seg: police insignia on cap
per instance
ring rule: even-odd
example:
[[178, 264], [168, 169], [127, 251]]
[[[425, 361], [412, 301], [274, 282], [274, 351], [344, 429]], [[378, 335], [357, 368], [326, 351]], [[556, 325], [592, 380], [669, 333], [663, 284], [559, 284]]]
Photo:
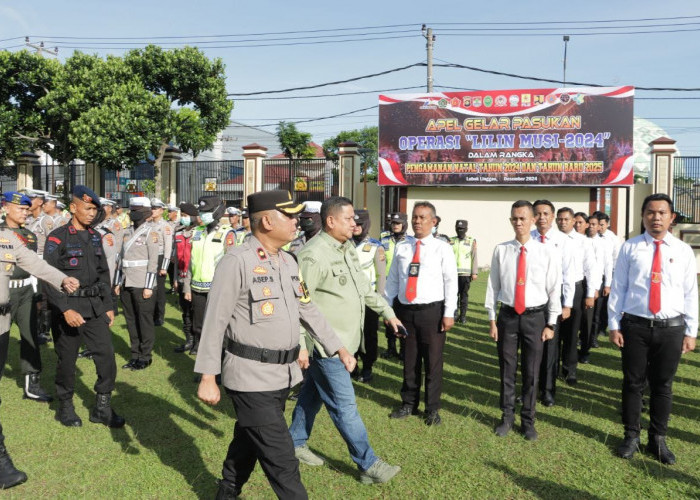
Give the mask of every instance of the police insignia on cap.
[[92, 203], [93, 201], [93, 200], [89, 195], [85, 194], [83, 194], [82, 197], [82, 201], [86, 202], [87, 203]]
[[267, 301], [263, 303], [261, 307], [261, 311], [263, 315], [268, 316], [272, 315], [274, 312], [274, 306], [272, 302]]
[[14, 193], [12, 197], [12, 199], [11, 203], [16, 204], [21, 204], [21, 201], [23, 197], [23, 195], [19, 193]]

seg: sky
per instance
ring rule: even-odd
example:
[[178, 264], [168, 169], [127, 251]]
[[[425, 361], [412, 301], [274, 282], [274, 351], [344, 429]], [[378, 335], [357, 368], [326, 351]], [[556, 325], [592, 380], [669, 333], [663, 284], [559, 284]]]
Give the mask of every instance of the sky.
[[[33, 44], [44, 40], [47, 47], [59, 46], [58, 59], [65, 60], [78, 46], [84, 53], [122, 54], [128, 49], [155, 43], [171, 48], [185, 44], [198, 46], [210, 57], [221, 58], [226, 65], [227, 87], [234, 100], [233, 120], [273, 132], [279, 120], [292, 121], [313, 120], [296, 124], [300, 130], [311, 133], [318, 144], [342, 131], [377, 125], [377, 95], [390, 89], [413, 87], [402, 92], [424, 91], [426, 84], [426, 67], [414, 67], [381, 76], [307, 90], [247, 96], [241, 94], [316, 85], [378, 73], [426, 61], [426, 41], [421, 32], [422, 23], [434, 29], [434, 64], [455, 63], [490, 71], [557, 80], [563, 79], [564, 35], [568, 35], [566, 81], [617, 86], [700, 88], [700, 2], [681, 0], [624, 2], [607, 0], [556, 3], [541, 0], [441, 1], [421, 2], [410, 0], [334, 2], [313, 0], [279, 1], [170, 0], [166, 2], [122, 0], [0, 0], [0, 49], [22, 50], [27, 35]], [[635, 116], [653, 121], [667, 131], [684, 156], [700, 156], [700, 91], [636, 91]], [[560, 85], [464, 69], [434, 67], [434, 91], [536, 88], [554, 88]], [[333, 119], [315, 120], [338, 114], [345, 115]], [[291, 98], [312, 95], [326, 95], [313, 98]], [[333, 97], [326, 94], [354, 94]]]

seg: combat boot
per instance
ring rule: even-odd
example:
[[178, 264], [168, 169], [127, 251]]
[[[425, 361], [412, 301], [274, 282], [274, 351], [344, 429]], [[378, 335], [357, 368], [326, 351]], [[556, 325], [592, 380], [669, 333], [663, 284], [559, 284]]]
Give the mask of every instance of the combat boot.
[[239, 494], [240, 494], [240, 490], [234, 486], [224, 482], [223, 480], [220, 480], [218, 484], [218, 488], [215, 500], [232, 500], [237, 499]]
[[96, 396], [96, 406], [91, 411], [89, 420], [94, 423], [101, 423], [111, 428], [122, 428], [125, 424], [125, 419], [117, 414], [111, 407], [111, 393], [106, 393], [102, 394], [98, 393]]
[[0, 446], [0, 489], [6, 489], [23, 483], [27, 481], [27, 475], [23, 472], [16, 469], [9, 454], [6, 449], [3, 442]]
[[198, 349], [199, 341], [195, 339], [193, 342], [193, 344], [189, 351], [189, 355], [196, 355], [198, 351]]
[[179, 346], [174, 348], [174, 352], [179, 353], [183, 353], [192, 349], [194, 344], [194, 340], [191, 334], [186, 334], [186, 339], [185, 343]]
[[23, 398], [39, 402], [49, 402], [53, 401], [53, 397], [46, 393], [40, 385], [40, 377], [38, 373], [25, 375], [24, 393]]
[[76, 414], [72, 399], [68, 399], [66, 400], [60, 400], [58, 409], [55, 417], [62, 425], [70, 427], [78, 427], [82, 426], [82, 421]]

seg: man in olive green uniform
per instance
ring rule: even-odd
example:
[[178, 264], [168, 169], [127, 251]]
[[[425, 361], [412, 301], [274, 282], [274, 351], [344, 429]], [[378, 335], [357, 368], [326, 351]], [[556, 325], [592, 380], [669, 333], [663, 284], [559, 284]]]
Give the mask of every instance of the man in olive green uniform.
[[[341, 197], [331, 197], [324, 202], [321, 208], [322, 232], [307, 243], [298, 255], [300, 269], [308, 288], [310, 296], [324, 314], [345, 345], [354, 353], [360, 346], [366, 306], [384, 317], [397, 332], [400, 325], [393, 310], [373, 288], [363, 272], [352, 238], [356, 220], [351, 200]], [[370, 445], [366, 429], [357, 409], [351, 375], [344, 371], [341, 362], [316, 342], [309, 342], [306, 349], [314, 352], [293, 415], [290, 430], [297, 458], [309, 465], [323, 465], [323, 460], [312, 452], [307, 445], [316, 416], [323, 403], [346, 443], [352, 459], [360, 470], [360, 481], [364, 484], [387, 482], [400, 471], [400, 467], [390, 465], [377, 457]]]
[[152, 364], [152, 351], [155, 340], [153, 313], [155, 305], [154, 288], [156, 288], [156, 276], [158, 268], [159, 238], [154, 228], [147, 221], [151, 213], [150, 199], [143, 197], [135, 197], [130, 199], [130, 216], [133, 226], [125, 231], [119, 268], [115, 279], [116, 293], [121, 295], [123, 308], [131, 345], [131, 358], [122, 368], [126, 369], [141, 370], [146, 368]]
[[[406, 234], [408, 227], [408, 221], [407, 214], [399, 212], [391, 213], [390, 234], [382, 237], [381, 242], [385, 251], [386, 263], [386, 275], [388, 276], [393, 258], [396, 245], [400, 242], [404, 240], [412, 241], [412, 237]], [[397, 352], [396, 345], [397, 339], [392, 330], [387, 328], [385, 332], [387, 343], [387, 350], [382, 354], [382, 358], [387, 359], [396, 358], [403, 359], [404, 353], [404, 338], [399, 338], [400, 349]]]
[[[368, 210], [355, 210], [356, 227], [353, 232], [353, 239], [362, 269], [374, 290], [379, 294], [383, 296], [386, 279], [386, 259], [384, 249], [380, 241], [369, 237], [369, 232], [371, 223]], [[361, 346], [356, 356], [362, 360], [362, 371], [356, 376], [356, 380], [366, 383], [371, 381], [373, 365], [377, 358], [378, 342], [377, 336], [379, 317], [371, 308], [365, 306], [365, 318]]]
[[458, 295], [459, 313], [457, 321], [462, 324], [466, 324], [466, 317], [468, 306], [468, 296], [471, 281], [476, 280], [478, 275], [477, 244], [476, 239], [467, 235], [468, 227], [468, 221], [464, 220], [457, 220], [455, 226], [456, 236], [450, 239], [457, 265], [458, 277]]
[[[50, 402], [54, 399], [44, 391], [40, 384], [40, 374], [42, 370], [42, 364], [38, 339], [36, 303], [30, 274], [20, 267], [16, 267], [10, 281], [10, 302], [12, 309], [11, 313], [12, 319], [18, 326], [20, 334], [20, 364], [21, 370], [24, 375], [24, 398], [39, 402]], [[36, 252], [37, 244], [35, 235], [30, 231], [22, 226], [26, 219], [31, 201], [28, 197], [17, 192], [5, 192], [4, 197], [4, 206], [6, 213], [5, 221], [0, 227], [14, 232], [22, 243], [29, 249]]]
[[198, 347], [204, 320], [204, 312], [208, 296], [214, 276], [214, 272], [217, 265], [228, 249], [236, 244], [234, 231], [229, 225], [220, 226], [218, 222], [224, 212], [224, 206], [220, 198], [216, 196], [204, 196], [199, 199], [198, 208], [202, 224], [194, 230], [191, 240], [191, 248], [190, 263], [183, 285], [185, 299], [192, 303], [192, 333], [194, 340], [193, 347], [189, 350], [191, 355], [197, 354]]
[[[301, 482], [298, 465], [284, 416], [284, 407], [290, 387], [301, 380], [300, 364], [308, 364], [308, 358], [299, 359], [300, 321], [328, 353], [337, 353], [347, 373], [355, 367], [355, 360], [331, 329], [319, 311], [310, 300], [294, 257], [279, 249], [293, 238], [296, 226], [296, 217], [302, 206], [293, 202], [288, 191], [274, 190], [249, 195], [247, 200], [253, 222], [253, 235], [247, 242], [230, 250], [220, 261], [211, 288], [194, 372], [202, 373], [197, 397], [209, 404], [217, 404], [221, 395], [214, 377], [221, 373], [223, 384], [234, 405], [237, 417], [234, 432], [223, 467], [217, 499], [237, 498], [258, 460], [278, 498], [305, 499], [307, 494]], [[222, 362], [222, 348], [225, 352]]]
[[157, 285], [155, 292], [154, 326], [162, 326], [164, 323], [166, 296], [165, 286], [167, 273], [172, 253], [174, 233], [172, 227], [167, 221], [163, 219], [163, 213], [166, 206], [159, 198], [151, 198], [152, 219], [151, 223], [159, 238], [159, 253], [158, 266]]
[[[10, 310], [10, 281], [16, 266], [20, 266], [26, 271], [58, 289], [62, 287], [69, 293], [75, 292], [79, 287], [78, 279], [68, 277], [39, 258], [36, 253], [26, 248], [14, 232], [8, 229], [0, 229], [0, 357], [0, 379], [2, 376], [8, 353], [11, 321]], [[10, 488], [26, 481], [27, 477], [25, 473], [16, 469], [4, 445], [4, 436], [0, 424], [0, 489]]]

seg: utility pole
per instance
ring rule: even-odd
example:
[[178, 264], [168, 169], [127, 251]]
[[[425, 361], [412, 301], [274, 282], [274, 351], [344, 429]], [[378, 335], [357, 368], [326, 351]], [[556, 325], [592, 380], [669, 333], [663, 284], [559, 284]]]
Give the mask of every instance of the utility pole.
[[426, 40], [427, 60], [427, 89], [428, 93], [433, 92], [433, 48], [436, 38], [433, 34], [432, 28], [427, 28], [424, 23], [421, 30], [423, 35]]
[[54, 47], [54, 49], [49, 49], [44, 47], [44, 42], [42, 41], [37, 44], [35, 43], [31, 43], [29, 37], [25, 37], [25, 45], [36, 50], [37, 54], [41, 57], [43, 57], [43, 53], [45, 52], [51, 55], [56, 56], [58, 55], [58, 47]]
[[567, 34], [563, 36], [564, 45], [564, 49], [563, 70], [563, 88], [567, 87], [566, 86], [566, 74], [567, 52], [567, 48], [570, 38]]

